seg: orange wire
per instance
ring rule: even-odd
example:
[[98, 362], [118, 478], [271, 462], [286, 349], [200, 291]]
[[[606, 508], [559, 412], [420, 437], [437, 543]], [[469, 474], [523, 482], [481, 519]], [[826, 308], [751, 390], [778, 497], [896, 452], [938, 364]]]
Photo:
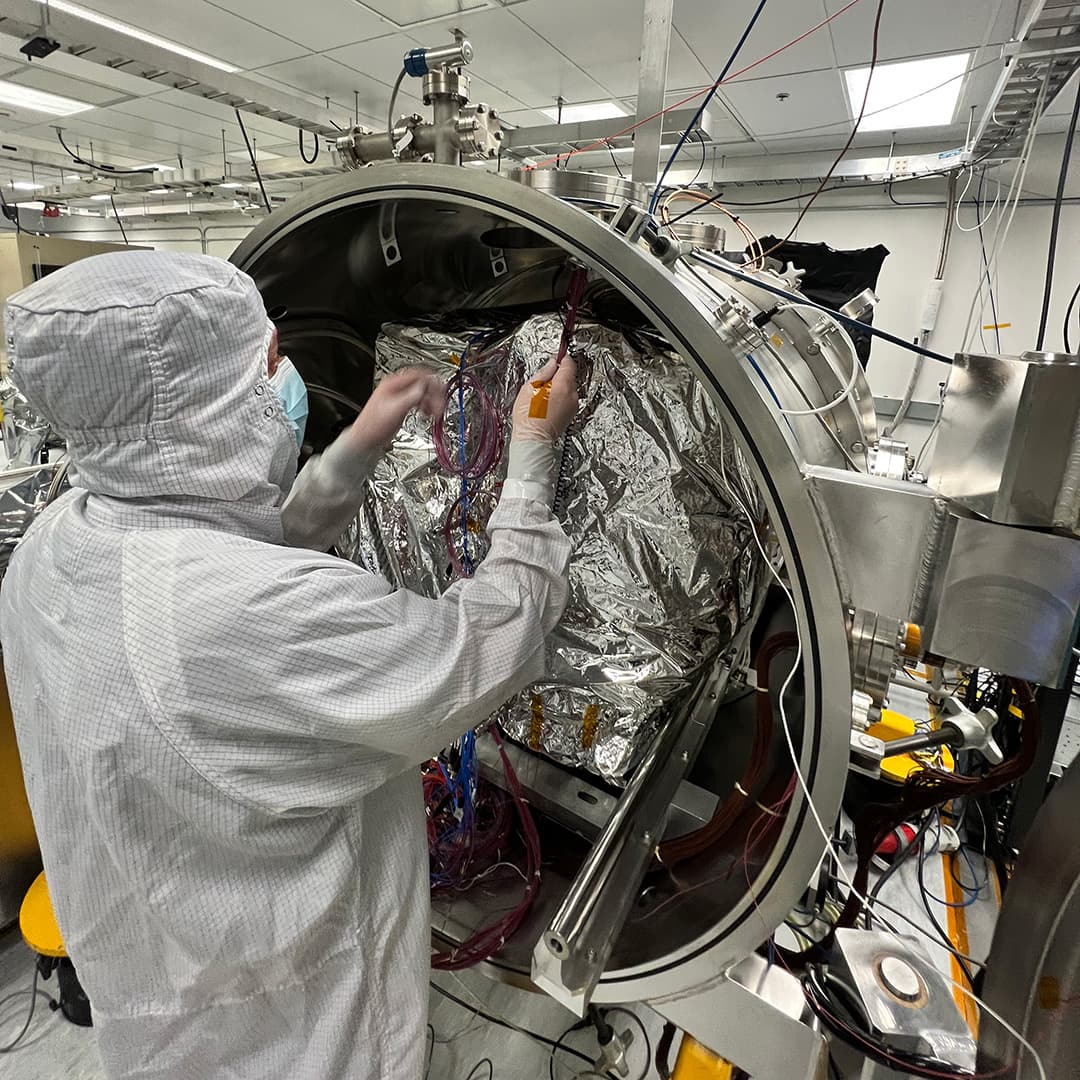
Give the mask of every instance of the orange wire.
[[[568, 159], [579, 154], [603, 148], [613, 139], [631, 133], [639, 127], [704, 95], [713, 87], [711, 83], [680, 100], [615, 133], [581, 148], [576, 149], [544, 159], [532, 165], [523, 166], [522, 171], [529, 171]], [[846, 5], [799, 36], [725, 78], [719, 85], [725, 85], [797, 44], [830, 23], [861, 1], [850, 0]]]

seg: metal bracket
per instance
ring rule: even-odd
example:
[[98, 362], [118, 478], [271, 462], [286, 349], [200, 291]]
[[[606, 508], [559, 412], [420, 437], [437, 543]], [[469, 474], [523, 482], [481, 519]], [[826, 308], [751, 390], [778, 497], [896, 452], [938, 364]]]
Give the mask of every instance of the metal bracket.
[[631, 243], [636, 243], [640, 238], [652, 220], [650, 214], [629, 202], [623, 202], [616, 211], [609, 224], [611, 230], [621, 235]]
[[827, 1042], [821, 1033], [799, 1021], [806, 1003], [799, 979], [753, 953], [728, 971], [727, 977], [695, 995], [672, 1000], [649, 1002], [660, 1014], [707, 1047], [750, 1074], [756, 1080], [826, 1080], [828, 1064]]
[[379, 231], [379, 238], [385, 264], [389, 267], [400, 261], [402, 257], [396, 235], [396, 224], [397, 202], [382, 202], [380, 206], [378, 223]]

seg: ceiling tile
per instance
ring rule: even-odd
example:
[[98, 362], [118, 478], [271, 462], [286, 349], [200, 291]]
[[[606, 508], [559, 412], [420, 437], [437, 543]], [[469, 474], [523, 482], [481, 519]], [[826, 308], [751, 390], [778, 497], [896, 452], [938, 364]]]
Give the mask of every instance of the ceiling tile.
[[[643, 0], [619, 3], [605, 2], [582, 3], [578, 0], [524, 0], [512, 9], [515, 15], [578, 65], [587, 70], [610, 95], [620, 97], [638, 92], [639, 60], [643, 15]], [[673, 33], [669, 51], [668, 86], [698, 86], [710, 77], [680, 35]]]
[[481, 9], [488, 6], [488, 0], [364, 0], [366, 6], [381, 14], [402, 27], [450, 16], [458, 17], [475, 9]]
[[[990, 43], [999, 43], [1008, 39], [1012, 29], [1017, 0], [913, 0], [904, 0], [899, 4], [886, 4], [879, 31], [879, 60], [893, 60], [931, 54], [965, 51]], [[849, 67], [869, 63], [876, 5], [864, 2], [837, 18], [829, 27], [840, 67]], [[847, 0], [824, 0], [830, 14], [842, 8]]]
[[[810, 128], [827, 120], [846, 116], [847, 107], [839, 72], [827, 70], [762, 79], [749, 83], [732, 83], [722, 88], [720, 95], [755, 138], [799, 128]], [[776, 99], [776, 93], [788, 93], [788, 98], [782, 102]], [[839, 129], [845, 138], [847, 132]]]
[[[448, 32], [452, 26], [459, 26], [467, 34], [477, 54], [469, 70], [494, 90], [502, 91], [524, 106], [535, 108], [550, 107], [560, 95], [568, 101], [586, 101], [601, 100], [609, 96], [598, 83], [514, 15], [521, 4], [507, 9], [496, 9], [467, 14], [424, 30], [424, 40], [429, 43], [440, 39], [440, 29]], [[494, 95], [490, 103], [498, 108], [502, 104]]]
[[[685, 38], [713, 79], [718, 76], [728, 61], [733, 47], [757, 6], [754, 0], [729, 0], [721, 6], [713, 0], [677, 0], [674, 13], [674, 25]], [[793, 3], [766, 6], [732, 66], [733, 73], [756, 61], [820, 22], [825, 16], [821, 0], [799, 0]], [[822, 70], [834, 66], [834, 54], [828, 29], [823, 27], [802, 41], [748, 72], [745, 78], [764, 77], [791, 72]]]
[[92, 0], [94, 9], [138, 28], [176, 42], [242, 68], [255, 68], [302, 54], [304, 50], [295, 43], [265, 29], [260, 25], [226, 11], [204, 0], [186, 0], [182, 3], [148, 2], [144, 0]]
[[210, 0], [213, 6], [246, 19], [282, 37], [300, 44], [312, 51], [324, 51], [347, 42], [361, 41], [387, 34], [394, 30], [393, 24], [376, 13], [366, 9], [354, 0], [305, 0], [301, 3], [286, 2], [268, 3], [264, 0]]
[[389, 87], [325, 55], [310, 55], [261, 68], [259, 73], [288, 87], [301, 89], [322, 97], [327, 96], [348, 114], [352, 114], [358, 91], [360, 122], [385, 124], [385, 116], [389, 101]]
[[42, 91], [63, 96], [92, 105], [101, 105], [126, 99], [127, 95], [115, 90], [64, 75], [33, 65], [28, 65], [19, 72], [5, 76], [9, 81]]

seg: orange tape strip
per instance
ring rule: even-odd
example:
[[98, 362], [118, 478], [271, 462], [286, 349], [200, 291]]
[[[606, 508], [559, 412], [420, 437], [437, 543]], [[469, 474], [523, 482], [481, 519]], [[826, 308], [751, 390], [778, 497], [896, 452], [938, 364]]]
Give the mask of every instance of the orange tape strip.
[[543, 711], [542, 700], [539, 695], [533, 695], [531, 699], [531, 717], [528, 744], [532, 750], [536, 751], [540, 749], [543, 726]]
[[599, 706], [593, 702], [585, 710], [583, 716], [582, 734], [581, 741], [583, 749], [589, 750], [594, 743], [599, 721]]
[[533, 382], [534, 391], [529, 410], [529, 416], [533, 418], [546, 418], [547, 414], [551, 388], [551, 382], [538, 384]]
[[[971, 951], [967, 928], [966, 909], [962, 905], [966, 899], [953, 874], [960, 875], [955, 852], [942, 853], [941, 860], [945, 899], [951, 904], [946, 910], [948, 935], [954, 946], [959, 952], [967, 954]], [[972, 999], [954, 986], [953, 993], [955, 1000], [973, 1035], [977, 1038], [979, 1025], [979, 1009]], [[949, 956], [954, 983], [966, 986], [966, 979], [955, 956]]]

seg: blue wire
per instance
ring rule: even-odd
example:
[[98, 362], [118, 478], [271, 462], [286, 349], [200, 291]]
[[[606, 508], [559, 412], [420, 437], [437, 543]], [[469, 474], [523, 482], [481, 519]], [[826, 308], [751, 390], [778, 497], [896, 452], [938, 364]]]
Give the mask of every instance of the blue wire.
[[994, 329], [997, 351], [1001, 350], [1000, 332], [998, 326], [999, 320], [997, 314], [996, 304], [984, 240], [982, 206], [982, 195], [986, 172], [985, 167], [981, 173], [977, 192], [975, 197], [979, 239], [984, 270], [984, 275], [987, 281], [994, 324]]
[[649, 207], [650, 213], [654, 213], [663, 183], [670, 169], [688, 138], [690, 133], [694, 130], [719, 87], [728, 73], [768, 0], [760, 0], [757, 8], [747, 25], [723, 69], [682, 134], [666, 163], [651, 197]]

